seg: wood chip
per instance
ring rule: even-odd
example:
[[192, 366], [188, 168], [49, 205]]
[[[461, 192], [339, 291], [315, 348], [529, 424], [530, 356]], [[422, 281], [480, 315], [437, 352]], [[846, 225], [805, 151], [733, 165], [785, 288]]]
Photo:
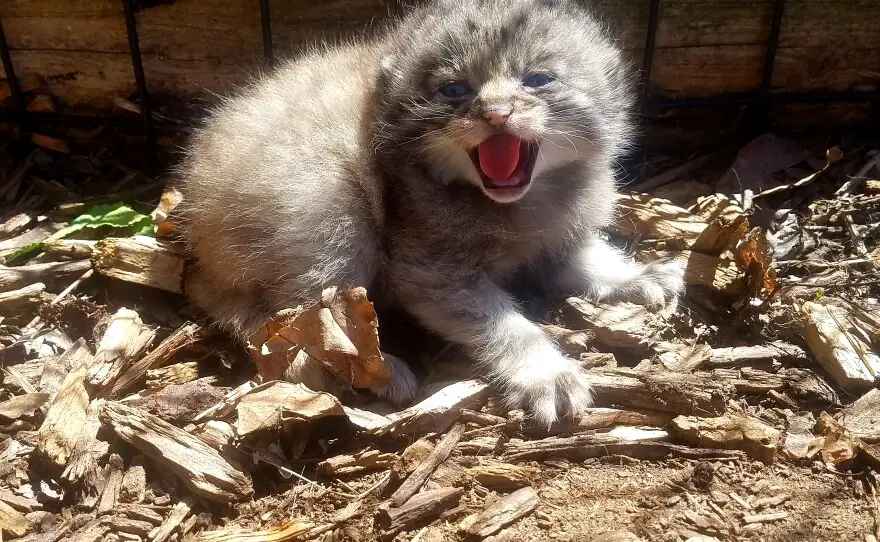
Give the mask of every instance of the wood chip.
[[206, 499], [219, 502], [229, 502], [248, 498], [254, 493], [250, 481], [237, 467], [232, 465], [215, 450], [196, 437], [150, 414], [117, 402], [108, 401], [102, 406], [100, 414], [102, 421], [111, 427], [118, 436], [142, 452], [167, 467], [176, 475], [196, 494]]
[[518, 465], [495, 460], [488, 460], [466, 470], [467, 474], [483, 487], [495, 490], [507, 490], [519, 488], [530, 485], [539, 473], [538, 469], [522, 465]]
[[77, 363], [66, 376], [47, 413], [38, 433], [36, 453], [61, 470], [67, 465], [87, 418], [87, 410], [91, 400], [90, 391], [94, 391], [87, 381], [89, 375], [97, 364], [97, 358], [87, 354], [87, 350], [78, 349], [76, 355], [78, 359]]
[[434, 432], [444, 432], [460, 417], [462, 409], [477, 409], [483, 404], [491, 392], [487, 384], [477, 380], [466, 380], [448, 385], [417, 404], [404, 410], [388, 416], [390, 422], [386, 425], [370, 432], [378, 436], [390, 434], [405, 435], [411, 438]]
[[102, 240], [95, 246], [92, 262], [96, 271], [106, 276], [174, 293], [182, 293], [182, 281], [184, 258], [182, 252], [148, 237], [139, 236], [134, 238], [111, 238]]
[[188, 499], [184, 499], [176, 504], [162, 524], [156, 529], [150, 537], [150, 542], [166, 542], [174, 533], [187, 516], [191, 513], [191, 504]]
[[29, 393], [14, 397], [6, 401], [0, 402], [0, 416], [10, 420], [14, 420], [26, 415], [30, 415], [45, 404], [49, 399], [49, 394], [37, 392], [38, 393]]
[[656, 336], [667, 326], [660, 314], [652, 312], [643, 306], [630, 303], [595, 304], [576, 297], [567, 298], [566, 316], [578, 327], [586, 327], [594, 333], [596, 341], [611, 347], [645, 350], [657, 342]]
[[859, 438], [868, 443], [880, 443], [880, 390], [872, 389], [850, 405], [843, 409], [838, 416], [840, 423]]
[[671, 433], [684, 442], [690, 445], [743, 451], [748, 455], [765, 463], [772, 463], [782, 435], [780, 431], [755, 418], [734, 414], [729, 414], [723, 417], [703, 418], [688, 416], [680, 416], [673, 419], [669, 425]]
[[428, 456], [414, 471], [393, 494], [390, 500], [393, 506], [399, 507], [419, 490], [438, 466], [447, 459], [464, 434], [465, 426], [461, 424], [457, 424], [448, 431]]
[[532, 487], [525, 487], [502, 497], [474, 518], [464, 531], [468, 535], [483, 538], [494, 534], [529, 514], [536, 509], [540, 501], [538, 495]]
[[332, 457], [320, 462], [317, 467], [319, 472], [328, 476], [340, 476], [364, 473], [379, 470], [385, 470], [390, 468], [395, 464], [398, 459], [398, 455], [391, 453], [384, 453], [377, 450], [364, 450], [355, 454], [349, 454]]
[[0, 500], [0, 531], [11, 534], [17, 537], [23, 536], [30, 529], [30, 523], [25, 516], [4, 502]]
[[137, 312], [121, 307], [112, 317], [100, 342], [94, 357], [94, 361], [89, 370], [88, 383], [100, 390], [105, 388], [112, 384], [134, 359], [139, 358], [146, 350], [152, 342], [155, 336], [155, 330], [144, 325]]
[[199, 362], [184, 362], [148, 370], [146, 376], [146, 387], [150, 389], [160, 389], [172, 385], [178, 385], [197, 380], [201, 375], [201, 366]]
[[458, 505], [464, 492], [463, 488], [455, 487], [425, 491], [414, 496], [399, 507], [394, 507], [387, 503], [379, 506], [376, 513], [376, 525], [385, 532], [383, 538], [389, 539], [398, 533], [439, 517], [442, 513]]
[[692, 459], [723, 458], [742, 458], [746, 455], [740, 451], [683, 446], [664, 442], [666, 433], [662, 431], [657, 432], [649, 431], [642, 436], [637, 434], [625, 437], [610, 433], [589, 434], [563, 438], [553, 437], [540, 440], [526, 441], [518, 439], [512, 439], [503, 446], [503, 459], [512, 461], [539, 460], [555, 457], [564, 457], [572, 462], [612, 455], [626, 456], [646, 460], [660, 460], [672, 457]]
[[81, 275], [91, 267], [91, 262], [81, 260], [80, 261], [41, 263], [14, 267], [0, 266], [0, 291], [9, 291], [24, 287], [35, 283], [56, 284], [60, 281], [69, 279]]
[[586, 378], [591, 383], [596, 403], [602, 405], [618, 405], [623, 407], [651, 411], [691, 415], [718, 415], [726, 412], [728, 400], [734, 396], [735, 390], [732, 384], [718, 381], [696, 373], [675, 373], [664, 371], [639, 372], [626, 369], [587, 373]]
[[297, 518], [286, 522], [280, 525], [261, 530], [252, 530], [240, 528], [231, 528], [205, 532], [194, 538], [194, 542], [284, 542], [298, 540], [302, 540], [304, 536], [310, 533], [315, 526], [309, 519]]
[[20, 316], [23, 314], [33, 314], [34, 310], [52, 297], [45, 294], [46, 285], [38, 282], [21, 288], [16, 290], [0, 292], [0, 314]]
[[203, 335], [203, 329], [198, 325], [188, 321], [177, 329], [148, 354], [132, 364], [122, 373], [114, 384], [109, 395], [113, 397], [118, 397], [142, 379], [149, 370], [161, 366], [177, 352], [183, 348], [199, 341]]
[[876, 385], [880, 371], [880, 358], [862, 338], [866, 336], [866, 331], [840, 307], [826, 302], [818, 303], [807, 301], [800, 306], [801, 321], [804, 337], [814, 356], [840, 387], [846, 391], [863, 391]]
[[122, 484], [124, 473], [124, 467], [122, 459], [114, 453], [110, 458], [106, 484], [97, 508], [98, 514], [105, 514], [116, 509]]
[[743, 516], [743, 520], [746, 524], [759, 523], [766, 523], [773, 522], [785, 519], [789, 517], [789, 512], [784, 512], [769, 513], [765, 514], [747, 515]]

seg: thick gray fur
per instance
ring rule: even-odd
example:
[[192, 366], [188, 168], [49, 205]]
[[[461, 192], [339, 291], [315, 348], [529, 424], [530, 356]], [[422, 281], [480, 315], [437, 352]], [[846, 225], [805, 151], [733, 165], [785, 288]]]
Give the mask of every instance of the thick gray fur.
[[[552, 341], [522, 314], [508, 290], [515, 274], [530, 273], [556, 292], [602, 299], [621, 298], [657, 306], [674, 300], [682, 288], [681, 269], [673, 264], [638, 265], [596, 236], [612, 220], [615, 189], [612, 167], [631, 135], [629, 80], [619, 51], [587, 10], [567, 0], [440, 0], [413, 11], [377, 39], [318, 49], [286, 64], [245, 91], [220, 105], [196, 134], [182, 166], [184, 231], [196, 265], [186, 287], [188, 295], [223, 327], [244, 336], [273, 311], [315, 299], [324, 287], [366, 285], [378, 305], [402, 308], [432, 330], [468, 349], [478, 367], [515, 406], [524, 405], [540, 423], [550, 424], [566, 413], [576, 414], [590, 405], [590, 390], [576, 364], [562, 355]], [[500, 104], [513, 110], [504, 129], [541, 144], [530, 189], [516, 200], [501, 200], [485, 188], [467, 152], [499, 129], [486, 122], [481, 112]], [[416, 387], [404, 363], [395, 360], [396, 379], [389, 391], [397, 401], [412, 398]], [[437, 92], [450, 79], [468, 82], [475, 96], [455, 104]], [[554, 74], [556, 81], [537, 89], [522, 85], [523, 77], [535, 72]]]

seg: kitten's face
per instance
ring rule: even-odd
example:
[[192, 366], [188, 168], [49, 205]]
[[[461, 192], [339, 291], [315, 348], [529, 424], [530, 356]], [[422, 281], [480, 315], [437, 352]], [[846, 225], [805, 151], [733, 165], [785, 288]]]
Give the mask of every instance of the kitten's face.
[[626, 111], [629, 100], [617, 51], [604, 38], [595, 22], [584, 11], [561, 0], [444, 0], [403, 24], [398, 50], [386, 58], [383, 68], [384, 81], [380, 88], [383, 114], [376, 141], [382, 150], [425, 165], [433, 179], [440, 183], [471, 183], [499, 204], [521, 200], [535, 183], [552, 182], [552, 176], [543, 174], [575, 161], [608, 161], [623, 143], [627, 129]]

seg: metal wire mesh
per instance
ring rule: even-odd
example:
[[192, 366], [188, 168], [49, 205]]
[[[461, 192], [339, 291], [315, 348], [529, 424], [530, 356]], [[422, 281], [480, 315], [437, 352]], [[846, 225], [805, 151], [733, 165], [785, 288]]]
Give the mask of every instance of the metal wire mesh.
[[[643, 113], [659, 112], [670, 109], [732, 105], [748, 105], [759, 116], [765, 115], [768, 103], [861, 101], [880, 99], [879, 91], [794, 92], [771, 92], [776, 56], [787, 0], [776, 0], [769, 36], [765, 51], [760, 85], [757, 91], [744, 93], [729, 93], [711, 97], [683, 97], [672, 99], [665, 99], [652, 95], [650, 84], [657, 32], [660, 16], [660, 0], [649, 0], [649, 14], [644, 53], [642, 61], [641, 92]], [[131, 61], [139, 97], [144, 134], [149, 145], [155, 146], [155, 124], [150, 104], [150, 97], [138, 39], [136, 15], [138, 7], [135, 0], [122, 0]], [[88, 119], [74, 115], [28, 112], [23, 95], [17, 81], [9, 47], [0, 20], [0, 55], [12, 96], [13, 112], [2, 117], [25, 127], [30, 119], [65, 121]], [[264, 58], [270, 67], [274, 60], [271, 26], [270, 0], [259, 0], [259, 5]], [[112, 122], [125, 123], [125, 119], [101, 119]]]

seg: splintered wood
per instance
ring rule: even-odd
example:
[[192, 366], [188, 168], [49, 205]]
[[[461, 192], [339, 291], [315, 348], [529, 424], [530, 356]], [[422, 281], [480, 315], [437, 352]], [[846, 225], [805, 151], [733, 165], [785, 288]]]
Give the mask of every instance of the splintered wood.
[[106, 402], [101, 408], [100, 417], [119, 437], [140, 451], [164, 465], [184, 482], [196, 495], [212, 501], [227, 502], [249, 498], [253, 493], [250, 480], [240, 469], [230, 463], [214, 449], [201, 440], [155, 416], [117, 402]]
[[92, 260], [95, 269], [101, 274], [117, 279], [174, 293], [182, 293], [182, 281], [184, 262], [183, 254], [148, 237], [138, 237], [131, 239], [110, 238], [99, 242], [94, 249]]

